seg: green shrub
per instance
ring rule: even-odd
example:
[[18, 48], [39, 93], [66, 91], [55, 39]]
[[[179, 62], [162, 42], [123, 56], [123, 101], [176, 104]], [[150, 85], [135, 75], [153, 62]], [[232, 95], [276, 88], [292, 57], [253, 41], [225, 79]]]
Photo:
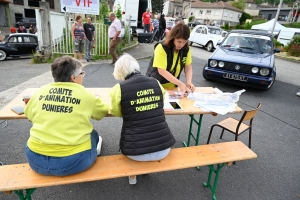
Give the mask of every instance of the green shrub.
[[189, 22], [193, 22], [195, 17], [194, 16], [190, 16], [189, 18]]
[[281, 43], [275, 39], [274, 38], [273, 43], [274, 47], [276, 48], [280, 48], [281, 47]]
[[298, 36], [294, 36], [290, 43], [288, 43], [287, 47], [287, 51], [290, 56], [293, 56], [300, 57], [300, 35], [296, 35]]
[[249, 30], [252, 28], [252, 24], [248, 22], [244, 25], [244, 29]]
[[227, 30], [229, 30], [229, 24], [227, 23], [225, 23], [224, 29]]

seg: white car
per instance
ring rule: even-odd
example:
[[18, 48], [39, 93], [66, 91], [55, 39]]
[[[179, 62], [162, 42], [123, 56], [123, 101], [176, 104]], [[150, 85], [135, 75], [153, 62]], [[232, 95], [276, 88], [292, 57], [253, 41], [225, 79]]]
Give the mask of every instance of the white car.
[[189, 41], [189, 45], [192, 46], [193, 42], [194, 43], [204, 46], [207, 50], [211, 52], [212, 51], [217, 47], [217, 42], [221, 42], [226, 34], [228, 32], [226, 32], [220, 28], [215, 26], [197, 25], [192, 31], [190, 35]]

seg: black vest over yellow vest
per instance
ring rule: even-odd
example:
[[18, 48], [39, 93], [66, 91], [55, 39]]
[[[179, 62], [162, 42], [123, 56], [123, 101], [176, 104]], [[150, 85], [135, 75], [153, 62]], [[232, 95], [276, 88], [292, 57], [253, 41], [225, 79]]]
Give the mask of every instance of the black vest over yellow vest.
[[121, 103], [123, 119], [123, 123], [120, 142], [120, 149], [124, 155], [140, 155], [160, 151], [170, 147], [176, 142], [166, 122], [163, 107], [163, 95], [160, 87], [156, 79], [143, 76], [139, 72], [128, 76], [125, 81], [120, 83], [121, 93]]

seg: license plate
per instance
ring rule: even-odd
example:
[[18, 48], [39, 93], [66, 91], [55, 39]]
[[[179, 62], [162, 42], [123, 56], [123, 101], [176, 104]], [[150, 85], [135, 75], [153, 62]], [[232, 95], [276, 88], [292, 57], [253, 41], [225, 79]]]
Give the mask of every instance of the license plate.
[[234, 74], [226, 73], [224, 73], [223, 76], [225, 78], [236, 80], [241, 81], [247, 82], [248, 77]]

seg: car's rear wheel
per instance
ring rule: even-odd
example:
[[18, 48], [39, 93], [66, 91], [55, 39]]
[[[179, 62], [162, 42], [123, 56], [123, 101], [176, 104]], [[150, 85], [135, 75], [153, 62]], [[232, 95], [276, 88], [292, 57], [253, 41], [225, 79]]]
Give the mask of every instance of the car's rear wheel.
[[206, 51], [212, 52], [213, 50], [213, 43], [211, 42], [210, 41], [207, 45], [206, 49], [208, 50]]
[[273, 85], [275, 81], [276, 77], [276, 76], [275, 74], [271, 83], [268, 87], [263, 89], [263, 90], [267, 91], [267, 90], [271, 89], [271, 88]]
[[189, 41], [189, 46], [192, 46], [193, 42]]
[[204, 79], [207, 80], [211, 80], [209, 79], [208, 79], [206, 73], [205, 74], [205, 69], [207, 66], [207, 64], [205, 64], [205, 66], [203, 68], [202, 74]]
[[0, 50], [0, 61], [5, 60], [7, 56], [6, 52], [2, 50]]

